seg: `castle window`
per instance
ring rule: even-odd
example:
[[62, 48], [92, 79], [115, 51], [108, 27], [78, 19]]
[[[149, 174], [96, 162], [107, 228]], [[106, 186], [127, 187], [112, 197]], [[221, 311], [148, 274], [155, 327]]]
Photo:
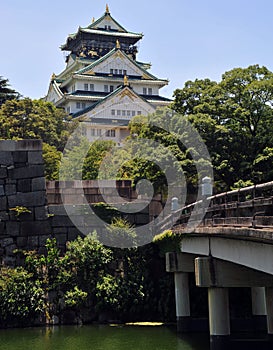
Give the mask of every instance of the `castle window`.
[[123, 75], [127, 75], [127, 70], [123, 70]]
[[114, 72], [116, 76], [118, 73], [118, 69], [115, 69]]
[[91, 136], [95, 136], [95, 129], [91, 129], [90, 132]]
[[114, 86], [112, 85], [110, 85], [110, 92], [113, 92], [114, 90]]
[[121, 110], [117, 110], [117, 115], [120, 116], [121, 114]]
[[104, 85], [104, 92], [108, 92], [108, 85]]
[[114, 70], [112, 69], [110, 69], [110, 74], [113, 74], [114, 72]]
[[66, 109], [67, 113], [70, 113], [70, 107], [69, 105]]
[[125, 116], [126, 115], [126, 111], [124, 110], [122, 110], [122, 116]]
[[81, 103], [80, 102], [76, 102], [76, 108], [79, 109], [81, 108]]
[[105, 134], [106, 137], [115, 137], [116, 135], [115, 130], [111, 129], [113, 130], [107, 130]]
[[137, 111], [137, 115], [141, 115], [142, 114], [141, 111]]
[[119, 74], [122, 75], [122, 71], [123, 70], [119, 69]]
[[86, 103], [84, 101], [82, 104], [82, 109], [86, 108]]
[[148, 95], [152, 95], [152, 88], [148, 88]]
[[127, 110], [127, 116], [130, 116], [131, 115], [131, 111], [129, 110]]
[[113, 108], [111, 111], [111, 115], [114, 116], [115, 116], [115, 110]]
[[94, 84], [90, 84], [90, 91], [94, 91]]
[[88, 91], [88, 83], [85, 83], [84, 86], [84, 90], [87, 91]]
[[75, 92], [75, 85], [76, 84], [72, 85], [71, 90], [73, 92]]
[[145, 86], [143, 89], [143, 94], [146, 95], [147, 95], [147, 88]]
[[132, 116], [135, 116], [135, 111], [132, 111]]
[[102, 130], [101, 129], [97, 129], [97, 136], [101, 136], [102, 134]]

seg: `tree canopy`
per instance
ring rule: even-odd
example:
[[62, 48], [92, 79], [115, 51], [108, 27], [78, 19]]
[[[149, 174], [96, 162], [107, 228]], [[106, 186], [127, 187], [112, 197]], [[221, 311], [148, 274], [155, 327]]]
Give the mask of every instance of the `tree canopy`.
[[195, 126], [202, 137], [208, 148], [214, 168], [216, 183], [220, 189], [228, 189], [238, 182], [252, 181], [254, 183], [272, 180], [272, 146], [273, 127], [272, 123], [273, 111], [273, 73], [266, 68], [258, 65], [253, 65], [246, 68], [236, 68], [223, 74], [219, 84], [208, 79], [191, 81], [186, 82], [184, 88], [175, 90], [172, 108], [183, 115], [187, 116], [188, 120]]
[[54, 146], [59, 150], [62, 150], [66, 142], [70, 132], [74, 126], [73, 122], [69, 122], [69, 116], [61, 109], [57, 108], [51, 103], [40, 100], [32, 100], [28, 98], [18, 100], [10, 100], [3, 104], [0, 109], [0, 138], [7, 139], [42, 139], [44, 143]]
[[10, 87], [9, 80], [4, 78], [3, 76], [0, 76], [0, 106], [8, 100], [17, 99], [20, 97], [20, 94]]

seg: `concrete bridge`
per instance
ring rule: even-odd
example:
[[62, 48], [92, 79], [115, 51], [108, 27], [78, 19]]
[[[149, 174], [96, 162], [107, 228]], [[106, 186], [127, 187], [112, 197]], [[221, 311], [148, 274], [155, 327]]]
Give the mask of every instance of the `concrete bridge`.
[[[247, 342], [247, 349], [271, 349], [273, 336], [273, 181], [269, 183], [253, 186], [212, 196], [175, 211], [161, 223], [163, 230], [172, 222], [176, 222], [172, 230], [181, 236], [179, 252], [170, 252], [166, 254], [166, 267], [168, 272], [174, 273], [176, 304], [176, 312], [179, 331], [189, 331], [191, 317], [190, 312], [189, 274], [194, 272], [196, 286], [208, 289], [209, 322], [211, 346], [213, 350], [230, 348], [232, 340], [230, 328], [230, 318], [229, 289], [236, 287], [251, 287], [252, 303], [252, 312], [257, 324], [267, 324], [267, 338], [259, 342], [252, 340]], [[202, 212], [205, 201], [208, 206], [206, 212]], [[191, 227], [187, 226], [188, 220], [192, 220]], [[194, 226], [194, 222], [199, 220], [198, 224]]]

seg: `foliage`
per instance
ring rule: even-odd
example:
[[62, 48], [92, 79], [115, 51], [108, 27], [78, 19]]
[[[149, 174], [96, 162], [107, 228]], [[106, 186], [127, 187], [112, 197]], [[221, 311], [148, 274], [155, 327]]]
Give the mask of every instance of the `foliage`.
[[137, 242], [137, 237], [135, 229], [128, 221], [122, 218], [118, 217], [114, 217], [112, 220], [111, 224], [107, 228], [107, 235], [108, 241], [113, 243], [112, 246], [115, 246], [115, 243], [119, 242], [119, 246], [130, 247], [136, 246]]
[[21, 267], [13, 269], [11, 268], [1, 268], [0, 281], [0, 318], [2, 323], [6, 325], [16, 324], [17, 325], [26, 325], [26, 322], [33, 321], [44, 309], [44, 303], [45, 297], [44, 292], [38, 280], [33, 279], [33, 275]]
[[64, 301], [66, 306], [73, 308], [74, 307], [78, 307], [84, 304], [85, 301], [88, 295], [87, 293], [81, 290], [76, 286], [75, 286], [73, 290], [67, 291], [64, 296]]
[[9, 82], [9, 80], [4, 78], [5, 77], [0, 76], [0, 106], [4, 103], [9, 100], [14, 100], [12, 99], [18, 100], [20, 96], [20, 94], [10, 87]]
[[170, 230], [165, 230], [163, 233], [159, 234], [154, 237], [153, 242], [159, 246], [161, 254], [164, 255], [168, 252], [179, 252], [180, 250], [181, 235], [176, 233], [174, 233]]
[[57, 150], [55, 146], [52, 146], [46, 143], [43, 143], [43, 156], [45, 167], [45, 176], [46, 180], [58, 180], [59, 176], [59, 172], [61, 157], [61, 152]]
[[105, 156], [110, 150], [114, 145], [114, 141], [110, 141], [98, 140], [91, 143], [85, 138], [83, 137], [78, 141], [80, 142], [69, 149], [66, 149], [65, 154], [62, 160], [62, 172], [61, 177], [67, 180], [74, 179], [79, 179], [88, 180], [97, 179], [99, 174], [101, 164]]
[[15, 212], [15, 216], [19, 217], [21, 214], [26, 213], [31, 213], [31, 211], [27, 208], [23, 206], [17, 206], [13, 208], [8, 209], [11, 211], [14, 211]]
[[273, 112], [273, 73], [266, 68], [255, 65], [244, 68], [236, 68], [223, 74], [222, 79], [218, 84], [208, 79], [191, 81], [186, 82], [184, 88], [175, 90], [173, 106], [174, 110], [186, 116], [197, 129], [208, 148], [213, 163], [216, 185], [219, 191], [225, 190], [235, 186], [234, 184], [241, 180], [245, 182], [251, 180], [255, 183], [272, 180], [272, 161], [271, 154], [273, 130], [272, 122]]
[[55, 147], [59, 150], [63, 149], [70, 132], [75, 126], [74, 122], [69, 122], [69, 116], [61, 109], [56, 108], [53, 104], [42, 100], [32, 100], [28, 98], [17, 100], [10, 100], [3, 104], [0, 109], [0, 138], [7, 139], [41, 139], [46, 143]]

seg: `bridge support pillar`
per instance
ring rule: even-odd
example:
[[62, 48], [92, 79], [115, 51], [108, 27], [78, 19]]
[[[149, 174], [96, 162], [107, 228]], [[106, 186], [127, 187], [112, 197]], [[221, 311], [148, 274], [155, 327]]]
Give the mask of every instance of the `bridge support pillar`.
[[176, 310], [177, 324], [177, 328], [178, 332], [186, 332], [190, 330], [190, 307], [189, 284], [189, 275], [188, 273], [180, 272], [174, 272], [175, 290]]
[[258, 330], [259, 331], [264, 331], [266, 330], [267, 318], [266, 306], [265, 289], [264, 287], [252, 287], [251, 289], [252, 301], [252, 312], [254, 320], [254, 329]]
[[230, 326], [229, 307], [229, 303], [228, 288], [221, 288], [210, 287], [208, 290], [209, 312], [210, 339], [210, 350], [223, 350], [228, 349], [230, 336]]
[[273, 287], [269, 287], [265, 288], [266, 301], [267, 317], [267, 330], [269, 339], [273, 344]]

